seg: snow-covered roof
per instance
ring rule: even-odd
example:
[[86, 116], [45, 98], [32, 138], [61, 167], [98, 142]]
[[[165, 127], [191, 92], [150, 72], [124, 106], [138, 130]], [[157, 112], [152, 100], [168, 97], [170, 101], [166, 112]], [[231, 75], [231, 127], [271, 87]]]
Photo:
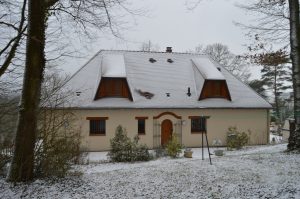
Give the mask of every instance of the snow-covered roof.
[[195, 65], [199, 71], [202, 75], [204, 79], [211, 80], [225, 80], [225, 78], [222, 73], [218, 70], [215, 64], [213, 64], [211, 60], [207, 57], [205, 59], [205, 57], [203, 58], [193, 58], [192, 60]]
[[[63, 90], [73, 91], [74, 95], [70, 103], [70, 107], [77, 108], [93, 109], [102, 108], [271, 108], [271, 105], [261, 97], [247, 85], [243, 83], [235, 77], [223, 67], [212, 60], [206, 55], [182, 53], [140, 52], [142, 51], [123, 51], [101, 50], [69, 79], [63, 88]], [[133, 102], [125, 98], [105, 98], [94, 100], [95, 95], [101, 79], [104, 75], [107, 77], [126, 77], [133, 100]], [[219, 79], [222, 77], [226, 80], [232, 101], [226, 99], [216, 98], [210, 98], [198, 101], [201, 91], [205, 79]], [[145, 98], [139, 91], [151, 93], [155, 95], [150, 99]], [[190, 87], [191, 96], [186, 95]], [[148, 61], [152, 58], [157, 61], [154, 62]], [[217, 68], [221, 68], [220, 72]]]
[[102, 77], [126, 77], [125, 65], [124, 56], [120, 54], [109, 54], [103, 56], [102, 61], [101, 68], [102, 66], [102, 74], [101, 72]]

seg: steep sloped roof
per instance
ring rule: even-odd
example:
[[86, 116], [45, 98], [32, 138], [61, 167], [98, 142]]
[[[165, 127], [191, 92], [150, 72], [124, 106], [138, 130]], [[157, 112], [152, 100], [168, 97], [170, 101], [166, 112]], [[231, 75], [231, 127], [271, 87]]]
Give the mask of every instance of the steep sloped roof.
[[[232, 74], [205, 55], [182, 53], [138, 52], [140, 51], [108, 51], [104, 50], [99, 52], [87, 63], [78, 71], [73, 75], [63, 88], [65, 90], [69, 90], [75, 94], [70, 103], [70, 107], [79, 108], [177, 108], [271, 108], [271, 105], [267, 102], [249, 87], [236, 78]], [[110, 77], [114, 75], [121, 75], [126, 77], [132, 95], [133, 101], [122, 98], [106, 98], [94, 100], [95, 93], [103, 75], [103, 68], [114, 63], [119, 64], [112, 70]], [[225, 78], [231, 95], [232, 101], [224, 99], [214, 98], [206, 99], [198, 101], [198, 100], [205, 78]], [[138, 91], [153, 93], [154, 95], [151, 99], [147, 99]], [[108, 61], [109, 65], [105, 65], [107, 57], [111, 58], [115, 57], [117, 61], [111, 60]], [[186, 94], [188, 91], [189, 87], [191, 92], [191, 97]], [[153, 63], [148, 60], [151, 58], [156, 59]], [[82, 92], [78, 97], [75, 92]], [[120, 71], [115, 71], [119, 67]], [[208, 66], [211, 70], [204, 67]], [[110, 69], [104, 69], [109, 71]]]

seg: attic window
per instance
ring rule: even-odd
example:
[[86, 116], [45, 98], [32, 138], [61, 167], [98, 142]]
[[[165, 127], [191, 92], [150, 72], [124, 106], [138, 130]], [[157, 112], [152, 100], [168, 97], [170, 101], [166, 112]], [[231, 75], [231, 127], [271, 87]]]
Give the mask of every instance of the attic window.
[[131, 100], [132, 102], [132, 97], [129, 88], [126, 78], [118, 78], [106, 77], [102, 77], [101, 81], [96, 94], [95, 99], [96, 100], [102, 98], [108, 97], [127, 98]]
[[167, 62], [171, 63], [175, 62], [171, 59], [167, 59]]
[[153, 58], [151, 58], [150, 57], [149, 62], [154, 63], [157, 61]]
[[231, 101], [231, 97], [227, 86], [226, 80], [205, 80], [201, 93], [199, 99], [200, 100], [208, 98], [224, 98], [230, 101]]

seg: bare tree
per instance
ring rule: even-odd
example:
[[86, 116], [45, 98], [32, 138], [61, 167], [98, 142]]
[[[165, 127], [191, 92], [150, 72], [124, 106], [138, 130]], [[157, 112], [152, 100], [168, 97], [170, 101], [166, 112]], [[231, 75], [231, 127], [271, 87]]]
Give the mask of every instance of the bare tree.
[[28, 23], [27, 34], [26, 57], [24, 79], [22, 94], [19, 110], [18, 124], [16, 134], [14, 154], [8, 178], [9, 181], [28, 181], [33, 179], [34, 157], [34, 149], [37, 131], [37, 118], [39, 107], [41, 92], [41, 87], [44, 75], [45, 61], [45, 55], [46, 29], [49, 16], [52, 16], [63, 22], [64, 17], [70, 18], [76, 23], [78, 30], [88, 35], [92, 34], [92, 27], [102, 30], [107, 27], [114, 35], [118, 35], [117, 23], [115, 23], [117, 15], [113, 14], [112, 9], [118, 8], [130, 13], [125, 4], [127, 0], [86, 0], [72, 1], [46, 0], [38, 1], [28, 0]]
[[[0, 52], [0, 77], [2, 76], [11, 64], [13, 60], [18, 52], [18, 47], [20, 46], [21, 42], [24, 38], [24, 34], [26, 30], [27, 26], [26, 21], [26, 0], [22, 2], [14, 1], [14, 2], [2, 0], [0, 4], [0, 12], [1, 10], [0, 19], [1, 34], [0, 39], [1, 40], [0, 45], [2, 46]], [[20, 12], [17, 11], [20, 10]]]
[[238, 6], [256, 17], [250, 24], [244, 24], [237, 22], [235, 23], [247, 31], [246, 35], [250, 37], [253, 43], [250, 46], [251, 49], [264, 45], [265, 50], [267, 48], [266, 45], [271, 46], [275, 45], [279, 48], [285, 48], [289, 46], [289, 13], [288, 6], [285, 0], [253, 0], [255, 1], [250, 1], [244, 4], [238, 4]]
[[82, 153], [80, 150], [81, 136], [80, 132], [81, 128], [77, 121], [78, 119], [72, 110], [67, 108], [73, 95], [74, 91], [70, 90], [62, 90], [61, 88], [70, 77], [63, 77], [57, 73], [54, 72], [46, 75], [42, 86], [41, 103], [42, 108], [39, 112], [37, 139], [35, 147], [35, 176], [56, 176], [63, 177], [70, 168], [72, 163], [79, 160]]
[[150, 39], [148, 42], [143, 42], [140, 47], [139, 50], [147, 52], [155, 51], [159, 51], [160, 49], [159, 45], [157, 44], [153, 44], [153, 41], [152, 43]]

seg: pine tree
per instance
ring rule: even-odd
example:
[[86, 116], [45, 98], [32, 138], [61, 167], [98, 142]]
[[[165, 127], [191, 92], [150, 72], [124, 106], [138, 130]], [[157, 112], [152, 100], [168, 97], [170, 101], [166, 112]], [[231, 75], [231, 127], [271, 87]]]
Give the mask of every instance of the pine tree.
[[263, 82], [271, 91], [273, 95], [274, 99], [274, 108], [277, 118], [279, 121], [277, 122], [282, 122], [281, 120], [281, 116], [280, 111], [282, 104], [282, 102], [280, 98], [282, 93], [288, 89], [291, 88], [291, 81], [292, 83], [291, 74], [291, 69], [289, 65], [287, 64], [289, 60], [288, 59], [287, 53], [283, 50], [277, 50], [279, 51], [265, 53], [257, 54], [253, 56], [255, 62], [263, 66], [261, 70], [262, 77], [261, 82]]

